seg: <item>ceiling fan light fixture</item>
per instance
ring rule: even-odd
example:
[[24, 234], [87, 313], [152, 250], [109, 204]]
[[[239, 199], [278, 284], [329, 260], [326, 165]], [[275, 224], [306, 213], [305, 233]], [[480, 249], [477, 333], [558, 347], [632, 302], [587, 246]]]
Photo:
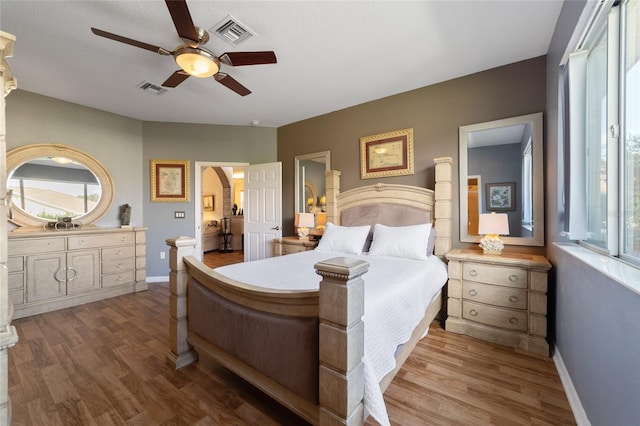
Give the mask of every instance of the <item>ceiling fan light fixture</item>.
[[220, 64], [220, 60], [212, 54], [200, 48], [194, 48], [185, 46], [176, 50], [175, 55], [175, 60], [182, 70], [191, 76], [203, 78], [212, 76], [219, 72]]

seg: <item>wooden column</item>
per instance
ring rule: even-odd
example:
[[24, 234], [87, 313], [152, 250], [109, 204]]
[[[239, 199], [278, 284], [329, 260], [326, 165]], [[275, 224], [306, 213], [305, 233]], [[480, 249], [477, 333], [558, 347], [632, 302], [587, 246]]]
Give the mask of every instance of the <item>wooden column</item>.
[[187, 289], [188, 277], [183, 258], [187, 256], [195, 256], [196, 241], [194, 238], [186, 237], [178, 237], [166, 240], [167, 245], [170, 246], [169, 264], [170, 268], [170, 278], [169, 282], [170, 290], [170, 301], [169, 308], [170, 312], [169, 335], [170, 352], [167, 356], [167, 363], [177, 369], [194, 362], [198, 357], [197, 352], [187, 343]]
[[319, 424], [323, 426], [334, 425], [362, 425], [364, 421], [364, 366], [362, 360], [364, 353], [364, 325], [362, 318], [364, 311], [364, 283], [361, 276], [368, 271], [369, 264], [364, 261], [347, 258], [334, 258], [315, 264], [316, 272], [323, 278], [320, 284], [320, 299], [319, 316], [320, 320], [319, 339], [319, 355], [320, 365], [319, 369], [320, 403]]
[[435, 164], [435, 205], [434, 212], [436, 235], [435, 250], [435, 254], [441, 257], [451, 250], [452, 228], [452, 167], [453, 159], [450, 157], [440, 157], [433, 160]]
[[7, 267], [8, 255], [7, 230], [7, 209], [8, 201], [6, 195], [6, 147], [5, 98], [17, 85], [5, 58], [13, 56], [15, 37], [10, 34], [0, 31], [0, 81], [2, 85], [2, 96], [0, 96], [0, 232], [0, 425], [11, 425], [11, 406], [8, 394], [8, 349], [14, 346], [18, 340], [18, 336], [15, 327], [11, 325], [13, 314], [13, 307], [9, 299], [8, 286], [8, 271]]
[[340, 178], [341, 172], [333, 170], [325, 171], [325, 181], [326, 205], [325, 209], [327, 214], [327, 221], [337, 225], [340, 225], [340, 219], [338, 215], [337, 204], [337, 198], [340, 191]]

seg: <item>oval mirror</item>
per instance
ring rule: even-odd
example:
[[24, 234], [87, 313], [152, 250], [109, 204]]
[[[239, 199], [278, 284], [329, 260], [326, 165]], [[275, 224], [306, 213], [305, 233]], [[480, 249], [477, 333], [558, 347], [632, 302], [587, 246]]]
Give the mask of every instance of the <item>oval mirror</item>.
[[97, 221], [108, 211], [113, 201], [113, 181], [104, 166], [93, 157], [75, 148], [59, 144], [36, 144], [15, 148], [7, 153], [7, 190], [12, 192], [10, 221], [19, 226], [40, 226], [64, 217], [71, 218], [73, 222], [88, 225]]
[[542, 137], [543, 121], [542, 112], [528, 115], [459, 127], [460, 166], [460, 241], [465, 242], [479, 242], [482, 236], [478, 232], [479, 215], [484, 213], [499, 212], [506, 214], [509, 225], [509, 235], [503, 238], [504, 244], [515, 245], [544, 246], [543, 141]]

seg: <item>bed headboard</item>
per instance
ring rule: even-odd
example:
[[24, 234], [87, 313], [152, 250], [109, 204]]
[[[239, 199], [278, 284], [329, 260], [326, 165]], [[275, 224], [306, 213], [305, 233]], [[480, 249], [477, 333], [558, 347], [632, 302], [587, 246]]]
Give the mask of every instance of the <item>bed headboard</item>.
[[433, 222], [436, 230], [435, 255], [442, 256], [451, 249], [452, 209], [452, 157], [435, 158], [435, 190], [413, 186], [381, 183], [360, 187], [340, 193], [340, 171], [326, 171], [327, 220], [335, 224], [350, 225], [374, 225], [378, 223], [389, 226], [403, 226], [429, 222]]

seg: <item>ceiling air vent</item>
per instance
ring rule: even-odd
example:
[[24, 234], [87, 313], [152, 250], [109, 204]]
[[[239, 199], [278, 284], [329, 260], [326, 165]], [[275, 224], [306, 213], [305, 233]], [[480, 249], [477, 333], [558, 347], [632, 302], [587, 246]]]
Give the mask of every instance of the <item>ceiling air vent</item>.
[[145, 81], [136, 86], [146, 92], [157, 95], [161, 95], [168, 91], [166, 89], [162, 87]]
[[228, 15], [216, 25], [209, 30], [209, 33], [213, 34], [219, 38], [234, 46], [236, 46], [242, 43], [256, 34], [256, 33], [232, 16]]

